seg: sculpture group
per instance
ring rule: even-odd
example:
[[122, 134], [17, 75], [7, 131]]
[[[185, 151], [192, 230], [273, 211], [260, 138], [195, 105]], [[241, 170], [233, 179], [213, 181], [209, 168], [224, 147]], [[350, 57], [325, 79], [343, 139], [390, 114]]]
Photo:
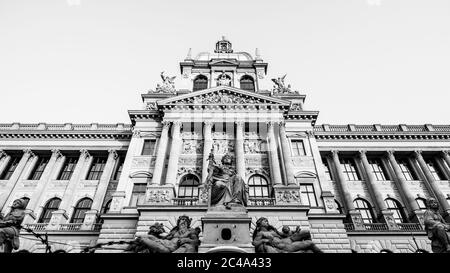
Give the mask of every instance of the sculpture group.
[[19, 234], [24, 217], [25, 216], [26, 200], [22, 199], [18, 199], [13, 202], [11, 210], [4, 218], [0, 213], [0, 246], [4, 245], [3, 246], [5, 253], [10, 253], [13, 249], [16, 250], [19, 248]]

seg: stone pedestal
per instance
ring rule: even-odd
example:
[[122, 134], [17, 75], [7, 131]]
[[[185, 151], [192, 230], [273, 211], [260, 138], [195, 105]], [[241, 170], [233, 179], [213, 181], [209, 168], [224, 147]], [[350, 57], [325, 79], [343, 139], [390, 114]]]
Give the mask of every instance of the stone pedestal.
[[68, 218], [68, 215], [67, 215], [65, 210], [59, 209], [61, 210], [54, 211], [52, 214], [52, 216], [49, 223], [46, 228], [48, 230], [59, 230], [61, 224], [65, 219], [67, 222]]
[[98, 211], [96, 210], [90, 210], [85, 213], [85, 217], [82, 225], [80, 229], [81, 230], [93, 230], [94, 224], [95, 224], [97, 219], [97, 215]]
[[393, 216], [393, 212], [388, 210], [382, 210], [381, 213], [380, 218], [381, 222], [385, 222], [387, 225], [389, 230], [399, 230], [399, 228]]
[[170, 184], [164, 185], [158, 185], [152, 184], [147, 186], [146, 195], [146, 204], [151, 205], [170, 205], [172, 204], [172, 200], [175, 196], [175, 190], [174, 185]]
[[351, 210], [353, 211], [349, 211], [349, 219], [351, 223], [353, 223], [355, 231], [356, 230], [365, 230], [365, 228], [363, 220], [361, 215], [360, 212], [356, 211], [357, 210]]
[[253, 253], [254, 249], [250, 233], [251, 218], [249, 217], [245, 208], [240, 206], [234, 206], [229, 209], [221, 206], [219, 207], [211, 207], [207, 212], [205, 216], [201, 218], [203, 239], [199, 248], [199, 253], [210, 252], [244, 252]]
[[287, 185], [289, 186], [281, 185], [275, 185], [274, 184], [273, 189], [275, 191], [276, 205], [301, 205], [302, 203], [300, 197], [300, 186], [294, 185]]

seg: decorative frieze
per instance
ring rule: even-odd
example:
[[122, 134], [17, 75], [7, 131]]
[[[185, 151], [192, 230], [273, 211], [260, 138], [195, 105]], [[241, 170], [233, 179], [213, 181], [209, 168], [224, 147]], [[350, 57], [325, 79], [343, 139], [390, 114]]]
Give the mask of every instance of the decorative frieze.
[[283, 186], [275, 185], [274, 187], [276, 202], [277, 205], [301, 205], [302, 203], [300, 197], [300, 187], [298, 186]]
[[269, 164], [268, 158], [267, 155], [246, 155], [245, 158], [245, 166], [268, 166]]
[[183, 139], [183, 142], [181, 154], [202, 154], [203, 152], [203, 140], [185, 139]]
[[233, 154], [235, 149], [235, 144], [234, 140], [220, 139], [215, 139], [214, 138], [212, 148], [213, 146], [213, 154], [224, 154], [228, 153]]
[[153, 185], [148, 187], [147, 186], [146, 197], [146, 203], [150, 205], [158, 205], [171, 204], [173, 197], [175, 196], [174, 187], [173, 185]]
[[191, 156], [181, 155], [178, 161], [179, 166], [201, 166], [202, 164], [202, 157], [200, 156]]
[[179, 167], [178, 172], [178, 176], [182, 176], [186, 174], [194, 174], [201, 177], [202, 169], [201, 167], [185, 167], [181, 166], [183, 167]]
[[154, 166], [155, 164], [156, 158], [152, 156], [153, 157], [137, 157], [133, 158], [131, 165], [131, 168], [134, 169], [147, 169]]
[[247, 139], [245, 140], [244, 141], [244, 153], [247, 154], [258, 154], [267, 153], [267, 142], [262, 140], [251, 140]]

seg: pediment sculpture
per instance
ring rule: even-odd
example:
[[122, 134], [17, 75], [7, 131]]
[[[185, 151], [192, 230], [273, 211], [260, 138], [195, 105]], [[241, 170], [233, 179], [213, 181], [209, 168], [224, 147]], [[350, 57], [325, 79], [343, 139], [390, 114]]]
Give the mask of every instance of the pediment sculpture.
[[170, 102], [170, 104], [193, 104], [197, 105], [201, 104], [205, 105], [206, 104], [228, 104], [232, 105], [239, 104], [276, 104], [271, 101], [243, 95], [236, 93], [237, 94], [223, 90], [217, 91], [200, 95], [190, 97]]

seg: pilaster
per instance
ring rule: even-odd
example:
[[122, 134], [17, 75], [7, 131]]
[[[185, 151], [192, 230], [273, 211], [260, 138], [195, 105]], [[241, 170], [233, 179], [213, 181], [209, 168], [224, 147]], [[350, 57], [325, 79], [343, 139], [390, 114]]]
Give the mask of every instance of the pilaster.
[[268, 126], [269, 150], [270, 165], [271, 169], [271, 174], [273, 181], [272, 180], [273, 185], [282, 185], [282, 181], [280, 169], [280, 165], [278, 157], [278, 152], [275, 135], [274, 132], [274, 126], [275, 122], [271, 121], [267, 122]]
[[203, 149], [202, 170], [202, 184], [206, 183], [206, 179], [208, 174], [208, 160], [209, 154], [211, 150], [213, 142], [212, 137], [212, 122], [210, 121], [205, 121], [203, 127], [203, 136], [204, 144]]
[[162, 184], [164, 185], [175, 185], [176, 183], [177, 174], [178, 168], [178, 163], [181, 152], [181, 147], [182, 143], [181, 132], [182, 122], [180, 121], [175, 121], [174, 123], [173, 121], [172, 134], [172, 143], [169, 158], [167, 176], [166, 174], [166, 179], [165, 183]]
[[242, 121], [237, 121], [236, 123], [235, 121], [236, 127], [236, 141], [235, 145], [236, 163], [237, 175], [243, 179], [245, 180], [245, 168], [244, 147], [244, 122]]
[[280, 132], [280, 139], [282, 154], [284, 160], [284, 164], [286, 175], [287, 181], [287, 185], [296, 185], [295, 179], [294, 178], [294, 174], [291, 157], [291, 152], [289, 144], [289, 141], [286, 134], [285, 122], [284, 121], [279, 123]]
[[170, 126], [170, 122], [166, 121], [162, 121], [162, 129], [160, 138], [158, 143], [158, 147], [156, 155], [156, 159], [155, 164], [154, 171], [151, 183], [155, 185], [160, 185], [164, 167], [164, 165], [168, 143], [168, 134]]

